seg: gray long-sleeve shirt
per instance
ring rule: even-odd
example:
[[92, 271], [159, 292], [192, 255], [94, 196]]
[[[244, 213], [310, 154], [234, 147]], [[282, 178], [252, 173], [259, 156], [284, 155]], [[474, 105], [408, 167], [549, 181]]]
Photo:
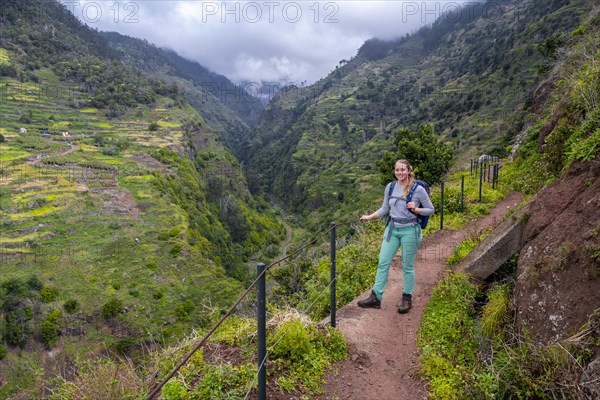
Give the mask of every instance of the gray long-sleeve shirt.
[[[390, 197], [388, 194], [391, 183], [385, 186], [384, 198], [382, 207], [376, 211], [377, 215], [381, 218], [389, 214], [395, 220], [416, 220], [416, 215], [409, 211], [406, 205], [406, 199], [403, 195], [404, 191], [404, 185], [396, 182], [394, 189]], [[420, 214], [426, 216], [432, 215], [435, 210], [433, 205], [427, 193], [423, 187], [417, 186], [414, 194], [412, 200], [420, 209]], [[405, 224], [394, 222], [394, 226], [401, 227], [413, 225], [411, 223], [405, 223]]]

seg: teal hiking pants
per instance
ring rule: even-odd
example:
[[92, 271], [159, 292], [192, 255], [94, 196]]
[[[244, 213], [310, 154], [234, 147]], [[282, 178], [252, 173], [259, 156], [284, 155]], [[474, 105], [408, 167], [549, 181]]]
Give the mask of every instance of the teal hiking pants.
[[[420, 226], [394, 227], [392, 222], [386, 228], [380, 252], [378, 266], [373, 291], [379, 300], [381, 300], [388, 278], [390, 266], [393, 258], [401, 245], [402, 251], [402, 266], [404, 281], [403, 294], [408, 294], [412, 295], [415, 284], [415, 276], [414, 263], [417, 251], [422, 241], [422, 232]], [[388, 241], [388, 234], [390, 229], [392, 230]]]

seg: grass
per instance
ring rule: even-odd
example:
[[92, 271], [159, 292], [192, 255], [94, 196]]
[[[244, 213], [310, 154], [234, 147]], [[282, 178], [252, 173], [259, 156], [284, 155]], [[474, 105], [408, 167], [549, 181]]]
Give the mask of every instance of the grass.
[[26, 151], [7, 148], [7, 146], [0, 145], [0, 162], [9, 162], [17, 160], [23, 160], [32, 153]]
[[417, 343], [420, 354], [419, 360], [421, 371], [430, 382], [428, 390], [429, 398], [442, 400], [467, 398], [468, 386], [471, 382], [470, 371], [475, 362], [478, 345], [475, 334], [472, 304], [477, 293], [476, 287], [469, 283], [469, 279], [466, 274], [449, 272], [435, 288], [425, 309], [422, 321], [418, 332]]
[[24, 243], [25, 242], [34, 240], [44, 237], [39, 232], [35, 232], [30, 234], [20, 236], [15, 238], [16, 237], [8, 237], [1, 235], [0, 236], [0, 247], [4, 244]]

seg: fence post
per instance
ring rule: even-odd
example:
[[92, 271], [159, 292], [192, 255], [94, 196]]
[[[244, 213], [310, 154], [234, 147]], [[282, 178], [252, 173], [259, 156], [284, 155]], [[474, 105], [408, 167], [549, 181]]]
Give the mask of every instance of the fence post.
[[496, 186], [498, 186], [499, 180], [499, 172], [501, 168], [501, 166], [502, 165], [498, 164], [498, 167], [496, 171]]
[[460, 204], [460, 208], [461, 212], [464, 211], [464, 180], [465, 176], [463, 174], [461, 177], [461, 193]]
[[483, 172], [483, 168], [480, 168], [479, 173], [479, 202], [483, 201], [482, 200], [482, 188]]
[[332, 327], [336, 328], [336, 224], [331, 222], [332, 229], [331, 229], [330, 252], [330, 277], [331, 281], [330, 288], [330, 310], [331, 320], [330, 322]]
[[443, 224], [444, 208], [444, 181], [441, 181], [441, 196], [440, 215], [440, 230], [444, 229], [443, 228]]
[[483, 181], [486, 182], [488, 181], [488, 166], [487, 162], [484, 163], [483, 174]]
[[258, 400], [266, 400], [266, 289], [264, 272], [265, 268], [265, 264], [260, 262], [257, 266], [257, 274], [260, 278], [257, 283], [257, 327], [258, 349]]

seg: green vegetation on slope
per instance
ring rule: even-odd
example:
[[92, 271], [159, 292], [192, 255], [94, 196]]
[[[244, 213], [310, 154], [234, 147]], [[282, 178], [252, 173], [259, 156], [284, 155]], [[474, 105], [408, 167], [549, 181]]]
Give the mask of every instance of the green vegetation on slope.
[[[169, 400], [199, 400], [244, 399], [246, 394], [256, 390], [257, 365], [254, 354], [246, 349], [256, 347], [256, 320], [234, 316], [226, 321], [203, 349], [196, 352], [174, 378], [163, 387], [161, 393], [162, 398]], [[346, 356], [346, 346], [340, 333], [329, 327], [322, 328], [284, 311], [278, 311], [268, 324], [269, 374], [269, 391], [276, 398], [281, 398], [289, 393], [300, 392], [311, 394], [318, 393], [326, 367]], [[137, 399], [149, 393], [147, 377], [151, 375], [156, 382], [172, 370], [200, 339], [202, 332], [195, 331], [175, 346], [161, 349], [151, 354], [150, 362], [140, 367], [123, 360], [98, 360], [81, 362], [77, 366], [81, 372], [74, 381], [59, 380], [52, 386], [50, 399], [78, 400], [82, 397], [100, 396], [108, 400]], [[213, 313], [211, 321], [216, 322], [219, 313]], [[106, 386], [107, 376], [113, 384]]]
[[580, 331], [571, 338], [548, 345], [539, 345], [524, 332], [516, 327], [511, 316], [515, 312], [512, 300], [512, 285], [505, 283], [495, 284], [488, 288], [485, 294], [486, 302], [480, 311], [476, 311], [476, 296], [478, 289], [468, 281], [468, 277], [460, 273], [448, 273], [433, 291], [432, 297], [426, 308], [418, 335], [418, 343], [420, 354], [421, 373], [428, 381], [428, 394], [431, 399], [461, 399], [470, 397], [480, 399], [510, 398], [523, 399], [537, 398], [542, 399], [560, 398], [579, 399], [587, 398], [578, 385], [582, 364], [589, 360], [598, 347], [600, 321], [596, 313]]
[[[514, 299], [514, 276], [517, 270], [517, 254], [492, 277], [497, 281], [485, 287], [485, 297], [476, 298], [455, 293], [474, 293], [478, 290], [461, 274], [449, 273], [436, 289], [425, 311], [419, 337], [421, 371], [429, 383], [429, 397], [433, 399], [475, 398], [482, 399], [508, 398], [525, 399], [552, 399], [557, 398], [586, 399], [594, 396], [584, 387], [583, 368], [599, 351], [600, 317], [597, 310], [590, 315], [588, 322], [570, 334], [568, 338], [542, 345], [516, 320], [517, 309]], [[574, 161], [586, 162], [597, 158], [600, 151], [598, 124], [599, 119], [597, 95], [600, 83], [597, 61], [599, 56], [600, 18], [597, 10], [589, 20], [574, 29], [572, 33], [561, 38], [560, 56], [553, 57], [554, 62], [545, 66], [549, 75], [536, 94], [531, 126], [527, 128], [515, 156], [515, 162], [505, 165], [503, 171], [508, 185], [530, 194], [537, 193], [542, 187], [563, 175]], [[456, 249], [449, 261], [458, 260], [473, 247], [467, 241]], [[584, 270], [579, 272], [587, 279], [594, 279], [597, 275]], [[595, 259], [591, 251], [588, 257]], [[448, 287], [454, 295], [448, 295]]]
[[[547, 79], [536, 93], [536, 108], [538, 112], [534, 117], [533, 123], [523, 133], [514, 162], [507, 171], [508, 177], [516, 189], [526, 193], [536, 193], [541, 187], [557, 178], [566, 171], [575, 160], [586, 162], [594, 159], [600, 150], [600, 83], [598, 62], [600, 47], [597, 40], [600, 35], [600, 18], [597, 14], [573, 30], [570, 34], [565, 34], [562, 39], [564, 56], [557, 60], [550, 71]], [[548, 96], [543, 93], [552, 90], [552, 95]]]
[[[179, 86], [122, 64], [98, 33], [80, 24], [65, 8], [54, 1], [11, 2], [4, 4], [0, 23], [3, 33], [0, 69], [2, 140], [0, 144], [0, 287], [24, 286], [33, 276], [43, 287], [27, 291], [0, 290], [0, 334], [2, 338], [0, 374], [2, 398], [27, 393], [38, 398], [46, 380], [61, 373], [57, 367], [100, 353], [142, 358], [142, 349], [169, 342], [209, 323], [208, 308], [229, 306], [248, 280], [248, 262], [277, 255], [276, 243], [283, 239], [284, 231], [265, 202], [250, 195], [240, 165], [199, 113], [188, 104]], [[59, 356], [52, 361], [45, 360], [45, 350], [60, 348]]]
[[492, 9], [473, 4], [464, 6], [456, 16], [443, 17], [431, 27], [393, 42], [373, 40], [366, 43], [356, 56], [327, 77], [308, 87], [291, 87], [280, 93], [267, 108], [257, 126], [247, 161], [251, 174], [258, 182], [251, 187], [263, 190], [298, 215], [297, 224], [316, 231], [329, 222], [339, 209], [354, 210], [367, 208], [373, 200], [379, 181], [374, 165], [388, 150], [394, 150], [395, 133], [401, 128], [416, 130], [419, 125], [431, 124], [440, 140], [456, 149], [453, 163], [461, 169], [461, 161], [477, 155], [494, 153], [505, 157], [514, 138], [522, 129], [533, 101], [532, 91], [545, 76], [543, 67], [556, 55], [556, 33], [572, 31], [594, 4], [589, 1], [534, 1], [525, 2], [509, 1], [495, 3]]

